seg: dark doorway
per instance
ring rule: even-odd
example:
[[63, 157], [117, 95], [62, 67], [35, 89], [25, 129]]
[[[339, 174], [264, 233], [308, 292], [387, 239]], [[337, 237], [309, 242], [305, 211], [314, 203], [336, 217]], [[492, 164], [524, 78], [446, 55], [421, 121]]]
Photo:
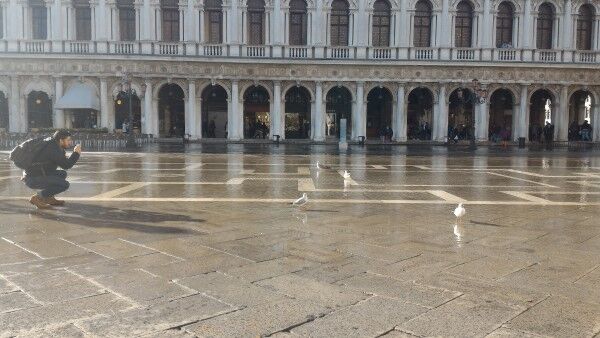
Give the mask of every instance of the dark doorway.
[[350, 92], [347, 88], [339, 86], [331, 89], [326, 96], [326, 110], [327, 114], [326, 119], [326, 133], [327, 137], [336, 139], [339, 138], [340, 128], [340, 119], [346, 119], [346, 138], [350, 140], [352, 133], [352, 96]]
[[429, 89], [425, 88], [416, 88], [410, 92], [408, 99], [407, 112], [407, 138], [410, 140], [431, 140], [432, 136], [432, 121], [433, 99], [433, 95]]
[[37, 129], [40, 128], [52, 128], [53, 124], [52, 103], [47, 93], [39, 91], [32, 91], [27, 98], [28, 120], [28, 125], [30, 129], [33, 128]]
[[176, 84], [166, 84], [159, 90], [159, 133], [161, 137], [182, 137], [185, 133], [185, 97], [184, 92], [180, 86]]
[[219, 85], [210, 85], [202, 91], [202, 135], [206, 138], [227, 138], [228, 134], [228, 104], [227, 100], [228, 98], [226, 90]]
[[285, 96], [285, 139], [309, 139], [311, 131], [311, 98], [310, 94], [306, 88], [299, 86], [295, 86], [288, 90]]
[[269, 138], [270, 130], [270, 101], [268, 92], [263, 86], [252, 86], [245, 91], [244, 96], [244, 138], [249, 139], [265, 139]]

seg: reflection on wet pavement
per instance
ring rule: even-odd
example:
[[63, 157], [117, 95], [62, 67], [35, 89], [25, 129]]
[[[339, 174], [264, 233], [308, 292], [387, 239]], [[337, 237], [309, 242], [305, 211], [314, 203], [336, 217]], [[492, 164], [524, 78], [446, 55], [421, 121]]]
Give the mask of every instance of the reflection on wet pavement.
[[[419, 155], [393, 150], [363, 151], [352, 146], [347, 153], [338, 154], [327, 146], [306, 156], [302, 154], [315, 146], [249, 151], [247, 146], [230, 145], [226, 154], [198, 152], [210, 146], [197, 146], [182, 154], [154, 153], [87, 153], [70, 173], [71, 189], [63, 196], [68, 205], [49, 211], [34, 211], [25, 201], [32, 194], [18, 179], [20, 173], [5, 162], [0, 170], [0, 336], [237, 336], [411, 336], [594, 336], [600, 332], [600, 164], [600, 157], [530, 154], [466, 153], [431, 150]], [[458, 203], [464, 203], [468, 213], [459, 223], [452, 213]], [[305, 192], [310, 200], [302, 209], [290, 204]]]

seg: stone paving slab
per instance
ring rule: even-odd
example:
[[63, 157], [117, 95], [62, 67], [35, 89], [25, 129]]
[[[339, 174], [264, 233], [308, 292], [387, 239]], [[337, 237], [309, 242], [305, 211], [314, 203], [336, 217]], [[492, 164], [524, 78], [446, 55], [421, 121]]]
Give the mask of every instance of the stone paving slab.
[[12, 312], [13, 311], [30, 308], [40, 306], [41, 304], [31, 297], [21, 291], [17, 291], [13, 292], [0, 294], [0, 313]]
[[225, 271], [227, 274], [239, 277], [251, 282], [257, 281], [291, 273], [300, 271], [317, 265], [317, 264], [294, 257], [284, 257], [249, 265], [227, 269]]

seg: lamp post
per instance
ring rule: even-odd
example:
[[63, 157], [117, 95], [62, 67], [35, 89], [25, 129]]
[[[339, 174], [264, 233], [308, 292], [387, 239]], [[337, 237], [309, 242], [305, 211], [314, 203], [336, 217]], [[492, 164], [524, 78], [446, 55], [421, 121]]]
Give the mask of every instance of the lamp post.
[[[474, 110], [476, 105], [486, 104], [487, 98], [487, 89], [483, 88], [481, 84], [478, 79], [473, 79], [471, 83], [471, 87], [467, 89], [468, 94], [465, 98], [463, 95], [463, 103], [471, 103], [473, 106], [473, 110]], [[470, 146], [471, 150], [475, 150], [477, 148], [476, 144], [475, 133], [475, 122], [474, 124], [475, 116], [475, 111], [472, 112], [473, 118], [470, 124], [471, 137], [470, 138]]]
[[[129, 124], [127, 132], [127, 137], [126, 148], [132, 149], [137, 148], [137, 144], [135, 138], [133, 130], [133, 111], [132, 102], [133, 96], [137, 96], [137, 92], [132, 87], [132, 83], [131, 76], [128, 72], [121, 75], [121, 80], [122, 92], [126, 94], [128, 107]], [[145, 87], [144, 83], [141, 87]], [[144, 88], [141, 89], [144, 91]]]

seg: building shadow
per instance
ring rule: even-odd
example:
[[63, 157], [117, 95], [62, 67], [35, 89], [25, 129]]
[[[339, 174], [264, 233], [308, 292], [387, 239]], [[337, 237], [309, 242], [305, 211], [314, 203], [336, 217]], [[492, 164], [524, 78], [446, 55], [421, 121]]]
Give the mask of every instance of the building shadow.
[[75, 203], [67, 203], [65, 207], [57, 208], [50, 210], [36, 210], [26, 205], [20, 203], [6, 202], [0, 204], [0, 214], [7, 215], [32, 215], [47, 220], [62, 222], [70, 224], [94, 228], [108, 228], [123, 229], [145, 233], [168, 234], [198, 234], [200, 231], [195, 231], [185, 228], [173, 226], [164, 226], [158, 224], [166, 222], [201, 223], [205, 221], [185, 215], [151, 211], [120, 208], [91, 204]]

